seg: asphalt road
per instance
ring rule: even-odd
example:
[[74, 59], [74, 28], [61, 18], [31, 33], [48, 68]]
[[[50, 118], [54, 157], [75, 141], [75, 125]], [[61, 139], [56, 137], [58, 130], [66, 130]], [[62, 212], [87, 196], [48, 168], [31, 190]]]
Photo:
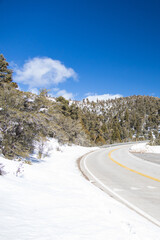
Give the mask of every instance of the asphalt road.
[[82, 171], [88, 178], [92, 182], [97, 186], [102, 189], [113, 197], [117, 199], [125, 204], [154, 223], [160, 226], [160, 165], [149, 161], [146, 161], [135, 156], [129, 152], [130, 145], [125, 145], [121, 146], [116, 146], [103, 149], [93, 152], [82, 158], [80, 165]]
[[160, 164], [160, 152], [159, 154], [157, 153], [131, 153], [138, 157], [143, 159], [144, 160], [159, 164]]

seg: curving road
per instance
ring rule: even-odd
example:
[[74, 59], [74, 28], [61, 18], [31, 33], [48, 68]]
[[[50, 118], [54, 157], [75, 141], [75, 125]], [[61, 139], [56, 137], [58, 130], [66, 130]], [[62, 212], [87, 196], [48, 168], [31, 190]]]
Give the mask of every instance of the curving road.
[[82, 171], [88, 178], [92, 182], [100, 188], [112, 196], [125, 204], [157, 225], [160, 226], [160, 164], [158, 164], [143, 160], [135, 156], [129, 152], [130, 145], [122, 145], [124, 146], [111, 147], [93, 152], [83, 157], [80, 163], [80, 167]]

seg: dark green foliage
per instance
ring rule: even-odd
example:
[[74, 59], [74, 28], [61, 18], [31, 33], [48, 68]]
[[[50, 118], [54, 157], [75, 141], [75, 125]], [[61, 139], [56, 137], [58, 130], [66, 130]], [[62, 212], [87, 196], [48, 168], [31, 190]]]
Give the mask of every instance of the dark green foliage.
[[9, 64], [8, 63], [4, 57], [3, 54], [0, 54], [0, 84], [5, 83], [11, 83], [12, 87], [17, 87], [17, 84], [13, 82], [12, 81], [12, 75], [13, 71], [10, 69], [8, 69]]
[[64, 98], [64, 97], [61, 96], [57, 98], [56, 101], [60, 103], [61, 103], [61, 110], [63, 114], [67, 117], [70, 115], [69, 110], [69, 101]]
[[48, 90], [44, 88], [43, 88], [39, 90], [39, 95], [41, 96], [48, 97], [49, 90]]
[[160, 145], [160, 134], [158, 134], [158, 135], [154, 142], [155, 145]]
[[39, 96], [30, 93], [22, 92], [10, 86], [10, 82], [4, 87], [0, 87], [0, 107], [2, 108], [0, 111], [0, 132], [1, 136], [0, 141], [0, 145], [2, 152], [6, 157], [11, 158], [15, 156], [21, 156], [25, 157], [33, 151], [34, 147], [34, 141], [42, 138], [49, 137], [53, 137], [57, 138], [60, 142], [65, 143], [84, 144], [88, 146], [89, 142], [78, 117], [78, 111], [76, 111], [77, 107], [73, 106], [69, 106], [69, 103], [65, 109], [64, 107], [65, 103], [56, 103], [47, 99], [43, 94], [37, 95]]

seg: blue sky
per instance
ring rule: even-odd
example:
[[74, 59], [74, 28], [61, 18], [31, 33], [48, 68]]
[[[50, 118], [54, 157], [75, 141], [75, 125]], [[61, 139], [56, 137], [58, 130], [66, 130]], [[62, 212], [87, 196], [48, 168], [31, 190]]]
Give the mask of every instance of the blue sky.
[[[160, 97], [160, 0], [154, 0], [150, 1], [144, 0], [114, 0], [110, 1], [106, 0], [48, 0], [42, 1], [0, 0], [1, 18], [1, 23], [0, 50], [9, 62], [14, 66], [15, 72], [14, 78], [18, 81], [21, 89], [25, 90], [44, 87], [51, 89], [52, 94], [56, 96], [60, 95], [69, 94], [76, 99], [81, 99], [87, 95], [120, 94], [124, 96], [137, 95], [151, 95]], [[42, 71], [43, 62], [46, 67], [48, 72]], [[35, 71], [43, 73], [38, 76]], [[45, 80], [47, 76], [50, 80]]]

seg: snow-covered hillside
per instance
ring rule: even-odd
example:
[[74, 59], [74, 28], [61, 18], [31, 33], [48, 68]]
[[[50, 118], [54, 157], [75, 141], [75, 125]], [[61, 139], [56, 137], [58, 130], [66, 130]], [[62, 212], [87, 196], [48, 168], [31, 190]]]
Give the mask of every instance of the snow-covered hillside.
[[[76, 146], [60, 146], [57, 141], [53, 140], [47, 143], [45, 156], [41, 162], [33, 156], [34, 161], [32, 165], [24, 164], [19, 166], [19, 162], [7, 160], [0, 158], [0, 162], [5, 165], [4, 170], [9, 173], [0, 177], [1, 182], [0, 187], [0, 210], [1, 214], [0, 223], [1, 228], [0, 235], [0, 239], [5, 240], [80, 240], [130, 240], [159, 240], [160, 229], [128, 208], [110, 197], [105, 193], [94, 186], [83, 177], [77, 166], [77, 158], [88, 152], [97, 148], [88, 148]], [[17, 173], [18, 167], [22, 170]]]

